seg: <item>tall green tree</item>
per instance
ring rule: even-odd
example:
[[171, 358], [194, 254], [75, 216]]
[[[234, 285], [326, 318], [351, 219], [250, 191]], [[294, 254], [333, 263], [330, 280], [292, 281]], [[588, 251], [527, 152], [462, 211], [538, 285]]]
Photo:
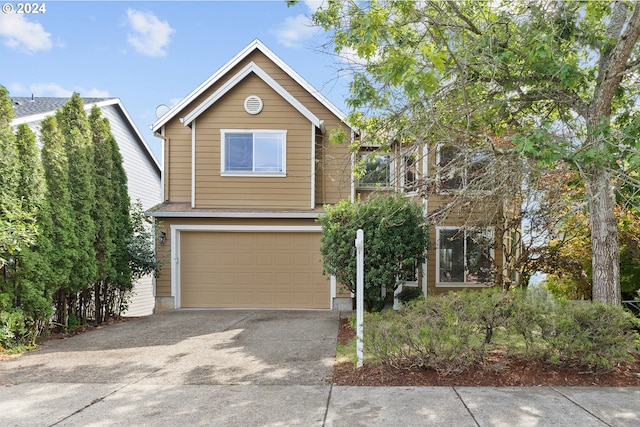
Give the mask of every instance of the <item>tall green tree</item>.
[[94, 285], [94, 302], [97, 322], [101, 323], [105, 318], [107, 314], [105, 309], [108, 304], [110, 283], [113, 276], [115, 244], [116, 237], [115, 233], [116, 227], [114, 223], [115, 215], [113, 208], [114, 192], [112, 180], [113, 168], [113, 156], [111, 151], [112, 147], [109, 140], [110, 136], [110, 129], [108, 121], [102, 117], [100, 109], [95, 105], [91, 111], [89, 117], [94, 156], [95, 184], [97, 189], [93, 214], [93, 218], [96, 228], [94, 247], [96, 252], [97, 262], [97, 279]]
[[631, 172], [640, 166], [640, 130], [638, 70], [640, 66], [640, 8], [636, 2], [618, 1], [595, 1], [585, 2], [536, 0], [480, 2], [470, 1], [442, 2], [435, 1], [415, 2], [376, 0], [370, 2], [328, 1], [314, 15], [315, 22], [331, 32], [334, 48], [342, 56], [357, 57], [348, 103], [353, 108], [352, 121], [375, 140], [394, 135], [394, 139], [407, 144], [458, 141], [490, 141], [496, 137], [504, 138], [512, 144], [486, 144], [495, 153], [508, 151], [534, 160], [544, 167], [561, 165], [579, 174], [587, 190], [583, 202], [587, 205], [592, 245], [593, 299], [617, 304], [620, 300], [619, 248], [617, 223], [614, 213], [616, 191], [624, 184], [639, 187], [640, 183], [631, 179]]
[[[130, 215], [131, 203], [128, 191], [128, 180], [126, 172], [124, 168], [123, 159], [116, 141], [112, 134], [107, 141], [111, 145], [112, 161], [113, 166], [112, 175], [113, 197], [112, 207], [114, 216], [113, 221], [115, 234], [113, 263], [113, 269], [114, 275], [111, 279], [118, 293], [118, 299], [113, 302], [122, 306], [124, 302], [123, 299], [133, 287], [133, 279], [131, 266], [132, 258], [129, 252], [130, 244], [132, 240], [134, 231]], [[122, 307], [116, 307], [118, 310]]]
[[52, 313], [52, 291], [48, 284], [50, 279], [48, 275], [49, 263], [45, 256], [51, 251], [47, 249], [49, 243], [43, 234], [42, 225], [50, 223], [48, 204], [45, 199], [46, 187], [43, 168], [36, 142], [36, 136], [26, 124], [20, 124], [17, 129], [16, 142], [19, 160], [19, 180], [18, 193], [25, 211], [32, 212], [35, 217], [39, 232], [32, 245], [22, 250], [15, 258], [14, 265], [14, 285], [16, 306], [22, 308], [25, 318], [26, 340], [30, 343], [34, 343], [37, 336], [48, 326], [50, 317]]
[[55, 117], [51, 116], [44, 119], [41, 123], [41, 137], [42, 149], [41, 153], [46, 185], [45, 207], [42, 209], [47, 211], [48, 215], [41, 217], [39, 222], [42, 238], [40, 244], [39, 252], [45, 261], [46, 270], [42, 270], [47, 276], [49, 292], [56, 295], [56, 306], [58, 322], [65, 327], [68, 325], [68, 317], [67, 296], [71, 291], [70, 277], [72, 273], [73, 264], [77, 258], [77, 240], [74, 222], [74, 216], [69, 189], [69, 164], [64, 146], [64, 137], [59, 128]]
[[12, 103], [5, 88], [0, 85], [0, 272], [5, 273], [4, 266], [14, 254], [18, 253], [22, 248], [27, 247], [31, 244], [36, 233], [36, 229], [31, 212], [23, 210], [17, 187], [20, 185], [18, 152], [11, 122], [14, 116]]
[[95, 282], [97, 277], [97, 270], [96, 251], [94, 246], [96, 227], [93, 217], [95, 206], [95, 172], [93, 147], [91, 139], [91, 131], [87, 115], [84, 109], [83, 99], [75, 92], [70, 99], [56, 114], [56, 119], [60, 124], [60, 128], [64, 136], [64, 146], [68, 160], [68, 180], [71, 205], [73, 209], [73, 220], [77, 246], [74, 252], [73, 266], [70, 278], [70, 291], [80, 297], [74, 304], [75, 315], [85, 321], [85, 309], [90, 302], [89, 290]]
[[132, 277], [129, 261], [128, 244], [132, 237], [132, 228], [129, 215], [130, 203], [128, 194], [127, 177], [123, 167], [123, 160], [116, 141], [111, 132], [109, 121], [101, 115], [100, 109], [94, 105], [89, 116], [94, 152], [94, 160], [96, 187], [100, 189], [96, 194], [96, 204], [94, 210], [94, 221], [96, 225], [96, 238], [95, 245], [98, 264], [98, 280], [94, 287], [94, 301], [96, 308], [96, 321], [102, 323], [109, 315], [120, 313], [120, 306], [126, 303], [123, 299], [132, 286]]

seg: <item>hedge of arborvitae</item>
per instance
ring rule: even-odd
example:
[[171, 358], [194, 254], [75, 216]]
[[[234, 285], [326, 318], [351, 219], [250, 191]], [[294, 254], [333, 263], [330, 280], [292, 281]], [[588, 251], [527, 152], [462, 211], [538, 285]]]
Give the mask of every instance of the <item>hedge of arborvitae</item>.
[[99, 323], [114, 315], [118, 315], [126, 304], [133, 280], [156, 269], [157, 265], [153, 256], [153, 235], [144, 225], [145, 219], [140, 205], [136, 204], [132, 214], [127, 188], [127, 180], [118, 146], [112, 134], [108, 120], [102, 116], [99, 108], [94, 106], [89, 115], [85, 111], [82, 99], [77, 93], [54, 115], [42, 120], [39, 138], [41, 149], [36, 145], [36, 137], [28, 126], [22, 124], [14, 131], [10, 124], [13, 117], [13, 108], [6, 89], [0, 85], [0, 349], [33, 344], [37, 337], [54, 326], [69, 329], [92, 322]]

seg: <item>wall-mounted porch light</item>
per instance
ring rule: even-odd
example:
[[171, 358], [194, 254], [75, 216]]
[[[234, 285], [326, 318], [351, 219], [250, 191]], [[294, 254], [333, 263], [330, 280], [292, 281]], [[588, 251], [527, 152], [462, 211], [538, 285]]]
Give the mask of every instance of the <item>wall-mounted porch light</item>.
[[166, 232], [162, 231], [159, 234], [159, 243], [162, 245], [164, 245], [166, 241]]

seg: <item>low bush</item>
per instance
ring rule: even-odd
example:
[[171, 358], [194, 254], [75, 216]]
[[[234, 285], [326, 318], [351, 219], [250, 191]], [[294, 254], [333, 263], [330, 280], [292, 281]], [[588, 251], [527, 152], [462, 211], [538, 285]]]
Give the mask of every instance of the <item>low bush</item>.
[[557, 363], [567, 365], [575, 364], [593, 369], [610, 369], [618, 363], [624, 361], [633, 360], [629, 352], [633, 347], [637, 335], [634, 330], [634, 325], [638, 325], [638, 320], [630, 313], [619, 306], [597, 302], [587, 302], [559, 301], [551, 314], [552, 322], [542, 337], [549, 346], [548, 359], [551, 363]]
[[372, 354], [375, 360], [398, 367], [408, 364], [412, 366], [430, 367], [442, 372], [458, 372], [482, 358], [483, 350], [483, 340], [479, 338], [477, 324], [464, 314], [462, 300], [453, 295], [448, 298], [429, 298], [413, 302], [402, 308], [399, 313], [388, 311], [381, 314], [369, 315], [366, 322], [364, 342], [368, 354]]
[[375, 361], [397, 367], [416, 366], [433, 368], [441, 372], [461, 372], [472, 363], [485, 363], [488, 350], [500, 351], [503, 355], [551, 364], [573, 365], [595, 370], [611, 368], [620, 362], [633, 359], [629, 353], [638, 343], [638, 334], [634, 330], [639, 321], [621, 307], [596, 303], [551, 302], [522, 292], [504, 293], [494, 288], [479, 292], [460, 292], [408, 302], [401, 310], [368, 315], [365, 320], [365, 353]]
[[21, 342], [21, 337], [27, 333], [23, 314], [20, 309], [12, 309], [10, 310], [6, 310], [0, 311], [0, 347], [9, 350], [13, 350], [19, 347]]

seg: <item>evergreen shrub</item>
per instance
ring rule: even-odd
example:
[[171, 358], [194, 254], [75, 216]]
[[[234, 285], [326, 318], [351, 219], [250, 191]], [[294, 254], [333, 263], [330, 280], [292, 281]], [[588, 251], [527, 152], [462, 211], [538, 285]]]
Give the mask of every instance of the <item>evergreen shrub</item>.
[[575, 366], [592, 370], [609, 369], [621, 362], [633, 360], [630, 351], [637, 350], [640, 337], [636, 329], [640, 321], [620, 306], [600, 303], [583, 302], [551, 301], [533, 296], [526, 292], [504, 292], [494, 288], [483, 291], [465, 291], [409, 302], [397, 312], [392, 310], [365, 317], [365, 353], [373, 361], [397, 367], [418, 366], [436, 369], [441, 372], [462, 372], [473, 363], [485, 363], [488, 351], [497, 351], [506, 356], [552, 365]]

